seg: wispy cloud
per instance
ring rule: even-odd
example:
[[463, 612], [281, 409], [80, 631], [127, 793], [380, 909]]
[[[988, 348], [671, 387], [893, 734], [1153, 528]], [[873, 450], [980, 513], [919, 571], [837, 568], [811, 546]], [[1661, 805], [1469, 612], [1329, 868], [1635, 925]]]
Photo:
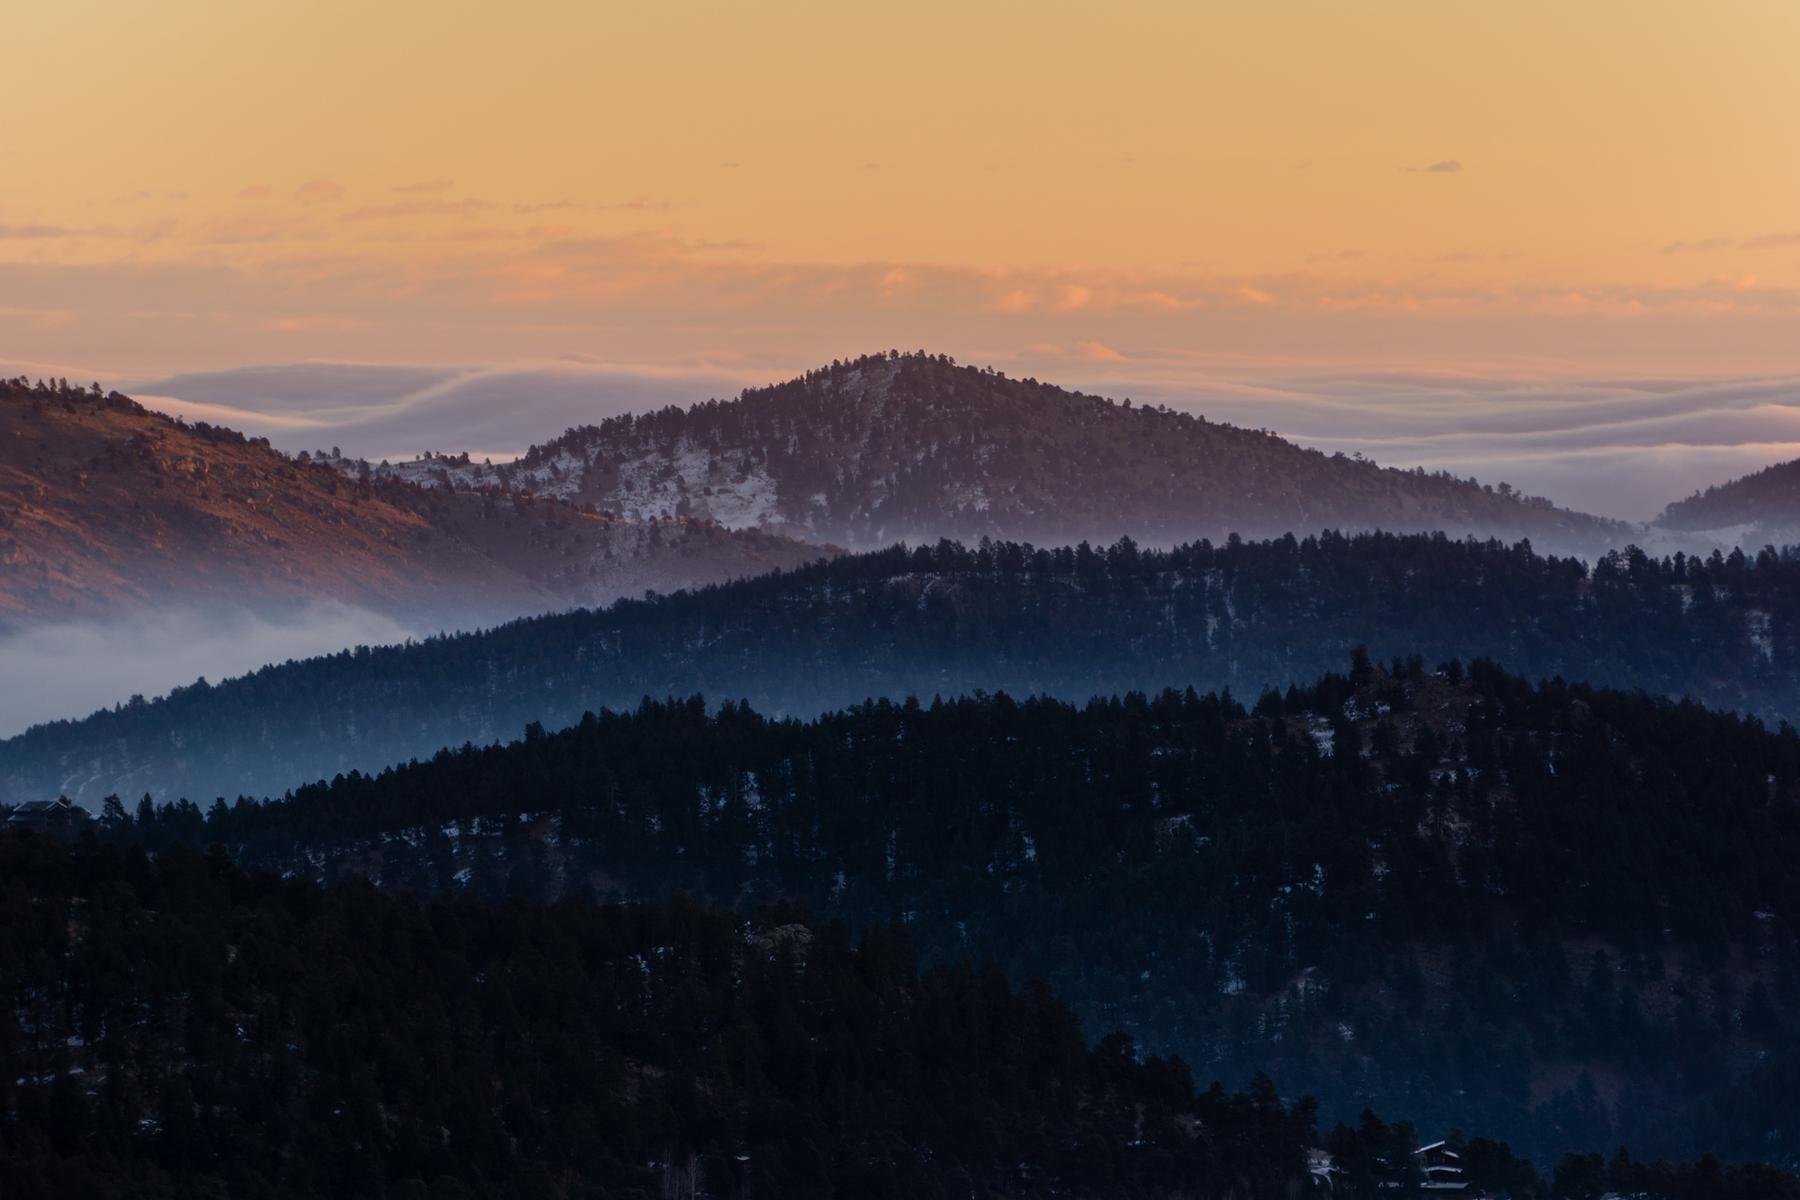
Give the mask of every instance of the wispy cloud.
[[567, 360], [506, 366], [451, 368], [304, 363], [198, 373], [147, 381], [132, 395], [159, 411], [212, 421], [271, 439], [289, 452], [335, 444], [372, 459], [410, 457], [426, 446], [510, 456], [569, 427], [621, 413], [694, 403], [788, 375], [799, 365], [766, 371], [750, 366], [656, 366]]
[[323, 235], [314, 216], [300, 217], [258, 208], [238, 214], [228, 215], [205, 223], [197, 230], [197, 240], [204, 246], [231, 247], [275, 246], [283, 243], [318, 241]]
[[62, 226], [36, 223], [22, 223], [18, 224], [0, 223], [0, 239], [46, 239], [78, 236], [82, 231]]
[[1060, 288], [1054, 306], [1057, 311], [1066, 312], [1074, 312], [1088, 307], [1094, 300], [1094, 290], [1081, 284], [1062, 284]]
[[1405, 167], [1405, 170], [1418, 173], [1445, 174], [1460, 173], [1463, 169], [1463, 165], [1459, 160], [1447, 159], [1432, 162], [1422, 166]]
[[70, 324], [75, 318], [75, 313], [69, 309], [55, 309], [0, 306], [0, 320], [18, 321], [37, 328], [53, 328]]
[[324, 179], [314, 179], [301, 184], [294, 192], [295, 198], [306, 203], [324, 203], [336, 200], [342, 196], [344, 191], [343, 187], [335, 181]]
[[454, 181], [447, 179], [431, 179], [394, 186], [391, 190], [396, 193], [405, 194], [415, 194], [438, 193], [450, 190], [454, 185]]
[[1027, 349], [1025, 356], [1069, 362], [1120, 364], [1129, 361], [1125, 355], [1098, 341], [1085, 340], [1066, 345], [1047, 343], [1037, 343]]
[[676, 207], [673, 202], [665, 198], [640, 196], [624, 200], [590, 203], [566, 199], [541, 202], [521, 202], [510, 205], [510, 210], [516, 214], [531, 214], [552, 211], [587, 211], [594, 212], [617, 211], [666, 211]]
[[267, 318], [261, 322], [261, 328], [271, 332], [284, 333], [303, 333], [321, 331], [345, 331], [365, 328], [368, 322], [340, 316], [318, 315], [302, 315]]
[[1743, 249], [1763, 249], [1786, 248], [1800, 246], [1800, 231], [1770, 233], [1752, 237], [1743, 242]]
[[494, 204], [476, 199], [455, 200], [421, 200], [362, 207], [346, 213], [343, 220], [353, 222], [423, 216], [466, 216], [494, 209]]
[[1702, 253], [1714, 251], [1728, 247], [1732, 244], [1729, 238], [1714, 237], [1690, 241], [1680, 240], [1671, 242], [1662, 247], [1662, 253], [1667, 254]]

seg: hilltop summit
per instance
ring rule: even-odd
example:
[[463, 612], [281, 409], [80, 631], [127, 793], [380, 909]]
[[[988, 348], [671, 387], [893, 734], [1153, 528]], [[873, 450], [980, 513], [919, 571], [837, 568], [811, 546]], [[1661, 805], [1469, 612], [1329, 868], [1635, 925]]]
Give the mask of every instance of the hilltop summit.
[[994, 537], [1053, 544], [1133, 538], [1152, 546], [1190, 539], [1372, 529], [1529, 539], [1542, 549], [1590, 554], [1622, 540], [1626, 526], [1520, 495], [1504, 484], [1489, 486], [1443, 474], [1382, 468], [1364, 459], [1302, 448], [1269, 432], [1216, 423], [1192, 414], [1089, 395], [920, 352], [888, 352], [830, 364], [783, 383], [744, 391], [737, 399], [618, 417], [573, 429], [506, 465], [433, 457], [375, 470], [428, 485], [490, 485], [581, 501], [632, 520], [690, 516], [860, 549], [905, 541]]

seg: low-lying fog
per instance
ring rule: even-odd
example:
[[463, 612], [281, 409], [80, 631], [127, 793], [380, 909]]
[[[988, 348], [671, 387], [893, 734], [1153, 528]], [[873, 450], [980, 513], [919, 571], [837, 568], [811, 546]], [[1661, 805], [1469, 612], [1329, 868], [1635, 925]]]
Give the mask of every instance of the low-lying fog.
[[43, 721], [84, 716], [138, 694], [150, 699], [203, 677], [213, 681], [245, 673], [271, 663], [329, 653], [360, 644], [370, 645], [403, 641], [414, 632], [384, 616], [334, 603], [322, 603], [279, 616], [238, 611], [146, 611], [126, 618], [42, 625], [0, 633], [0, 737], [9, 737]]

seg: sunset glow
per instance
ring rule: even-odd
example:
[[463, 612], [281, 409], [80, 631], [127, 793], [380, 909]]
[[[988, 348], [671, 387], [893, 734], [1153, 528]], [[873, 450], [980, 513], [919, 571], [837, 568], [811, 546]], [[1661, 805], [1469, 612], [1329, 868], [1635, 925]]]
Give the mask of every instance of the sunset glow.
[[136, 4], [71, 0], [13, 6], [0, 128], [0, 357], [96, 371], [143, 372], [313, 358], [476, 362], [582, 354], [618, 362], [799, 367], [869, 345], [916, 344], [991, 360], [1123, 364], [1180, 355], [1217, 363], [1509, 365], [1518, 370], [1741, 372], [1800, 368], [1800, 159], [1791, 152], [1800, 96], [1800, 8], [1774, 0], [1673, 4], [1136, 4], [1117, 12], [1070, 4], [917, 4], [904, 17], [841, 5]]

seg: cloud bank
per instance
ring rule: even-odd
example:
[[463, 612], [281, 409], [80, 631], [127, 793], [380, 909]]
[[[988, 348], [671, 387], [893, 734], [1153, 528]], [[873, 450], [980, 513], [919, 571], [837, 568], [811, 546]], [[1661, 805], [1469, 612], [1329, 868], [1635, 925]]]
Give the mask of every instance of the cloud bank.
[[1443, 470], [1493, 483], [1503, 480], [1568, 507], [1629, 520], [1651, 520], [1668, 503], [1708, 486], [1800, 455], [1800, 376], [1702, 380], [1650, 376], [1613, 378], [1539, 377], [1399, 370], [1365, 371], [1219, 375], [1208, 379], [1092, 377], [1096, 387], [1237, 424], [1270, 428], [1295, 442], [1328, 451], [1360, 452], [1385, 465]]
[[610, 416], [734, 395], [748, 385], [780, 379], [785, 373], [729, 368], [656, 368], [570, 362], [465, 368], [393, 367], [314, 363], [187, 374], [137, 382], [133, 394], [149, 406], [175, 415], [227, 425], [269, 440], [289, 453], [333, 447], [373, 460], [409, 458], [429, 450], [509, 458], [578, 424], [595, 423]]

